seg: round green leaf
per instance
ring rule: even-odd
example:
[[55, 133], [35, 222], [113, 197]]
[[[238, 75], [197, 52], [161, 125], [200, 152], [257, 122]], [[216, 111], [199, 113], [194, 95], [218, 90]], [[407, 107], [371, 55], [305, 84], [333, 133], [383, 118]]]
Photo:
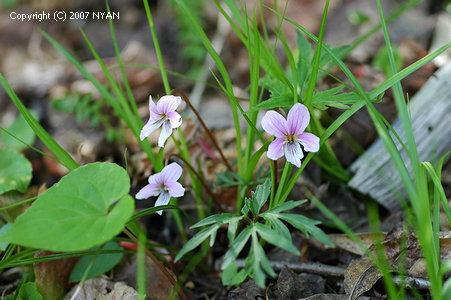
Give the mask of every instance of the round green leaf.
[[[78, 282], [82, 280], [84, 275], [87, 268], [90, 267], [90, 268], [86, 276], [85, 280], [97, 277], [98, 276], [107, 272], [117, 265], [120, 261], [122, 259], [123, 253], [107, 253], [103, 254], [99, 254], [96, 258], [95, 255], [90, 255], [82, 257], [77, 263], [72, 271], [71, 276], [70, 274], [69, 282]], [[110, 241], [103, 246], [101, 250], [124, 250], [118, 243], [114, 241]], [[94, 251], [98, 250], [100, 246], [90, 249]]]
[[[128, 195], [130, 185], [130, 181], [127, 173], [124, 169], [113, 163], [93, 163], [78, 168], [72, 171], [38, 198], [26, 212], [17, 218], [11, 228], [5, 235], [0, 237], [0, 242], [5, 241], [31, 247], [56, 251], [75, 251], [84, 250], [108, 241], [121, 231], [133, 212], [134, 206], [134, 199]], [[118, 202], [112, 207], [117, 200]]]
[[32, 175], [32, 167], [30, 162], [21, 154], [13, 150], [7, 149], [0, 149], [0, 194], [4, 193], [11, 190], [17, 190], [23, 193], [27, 189], [31, 179]]

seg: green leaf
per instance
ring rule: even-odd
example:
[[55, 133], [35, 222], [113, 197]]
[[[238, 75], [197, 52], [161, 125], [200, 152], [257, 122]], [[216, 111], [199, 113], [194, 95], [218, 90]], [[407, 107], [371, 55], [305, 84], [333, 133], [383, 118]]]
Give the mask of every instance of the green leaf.
[[[106, 242], [119, 233], [134, 211], [134, 200], [128, 194], [130, 187], [130, 180], [126, 171], [122, 168], [115, 164], [106, 162], [89, 164], [78, 168], [66, 175], [56, 184], [43, 193], [38, 198], [27, 211], [18, 217], [12, 227], [4, 236], [0, 237], [0, 242], [6, 241], [30, 247], [58, 251], [75, 251], [84, 250]], [[116, 205], [111, 207], [117, 201]]]
[[250, 208], [250, 201], [247, 197], [246, 199], [245, 197], [244, 204], [241, 210], [241, 214], [244, 216], [248, 216], [248, 215]]
[[268, 214], [262, 215], [262, 216], [265, 220], [269, 222], [269, 223], [277, 232], [283, 236], [288, 240], [291, 241], [291, 235], [289, 229], [284, 225], [282, 221], [279, 220], [276, 214], [272, 214], [270, 213]]
[[[331, 50], [335, 56], [340, 58], [348, 52], [348, 49], [352, 46], [348, 45], [344, 45], [334, 48], [331, 49]], [[321, 58], [320, 61], [320, 67], [322, 67], [330, 63], [334, 60], [331, 54], [327, 52], [322, 52]]]
[[0, 149], [0, 195], [8, 191], [15, 190], [24, 193], [27, 189], [32, 177], [32, 168], [31, 164], [25, 157], [25, 156], [13, 150], [7, 149]]
[[[393, 74], [390, 63], [389, 59], [389, 55], [386, 46], [382, 46], [378, 51], [373, 59], [372, 64], [374, 67], [378, 68], [383, 71], [384, 74], [388, 77], [392, 76]], [[401, 69], [402, 67], [403, 61], [398, 49], [396, 47], [392, 47], [394, 61], [396, 65], [396, 69]]]
[[195, 224], [190, 227], [192, 229], [201, 227], [215, 223], [219, 224], [220, 225], [237, 220], [238, 221], [242, 219], [242, 217], [237, 216], [234, 214], [227, 213], [223, 213], [223, 214], [212, 215], [212, 216], [207, 217]]
[[310, 70], [311, 64], [311, 47], [309, 43], [303, 34], [299, 31], [297, 31], [297, 37], [299, 53], [299, 56], [297, 64], [297, 73], [298, 81], [300, 85], [301, 89], [301, 93], [306, 80]]
[[258, 222], [255, 226], [256, 230], [261, 237], [268, 242], [289, 252], [293, 253], [300, 256], [300, 252], [294, 246], [291, 242], [292, 241], [287, 239], [283, 236], [282, 236], [276, 231]]
[[[8, 147], [13, 149], [20, 150], [24, 149], [28, 147], [26, 144], [31, 145], [34, 143], [36, 136], [32, 128], [28, 124], [24, 117], [20, 114], [12, 124], [6, 129], [10, 134], [6, 132], [1, 132], [1, 136], [3, 144]], [[33, 115], [33, 117], [37, 118], [37, 114], [32, 111], [29, 112]], [[14, 137], [17, 137], [25, 143], [23, 143]], [[9, 135], [12, 134], [13, 136]]]
[[262, 102], [257, 105], [252, 109], [248, 112], [252, 112], [264, 109], [268, 110], [280, 107], [284, 108], [285, 107], [291, 107], [293, 104], [293, 94], [284, 94], [280, 95], [274, 96]]
[[359, 96], [353, 92], [337, 94], [339, 92], [345, 87], [343, 86], [339, 86], [328, 90], [315, 93], [313, 97], [312, 104], [317, 108], [323, 110], [327, 109], [327, 107], [334, 107], [342, 109], [349, 109], [348, 105], [353, 104], [361, 100]]
[[450, 278], [448, 279], [447, 279], [443, 286], [442, 290], [442, 294], [443, 298], [441, 299], [451, 299], [451, 278]]
[[212, 226], [205, 228], [192, 237], [182, 248], [177, 254], [175, 258], [175, 262], [176, 262], [184, 255], [198, 246], [211, 235], [215, 234], [218, 229], [219, 229], [220, 225], [216, 224], [212, 225]]
[[[5, 223], [0, 229], [0, 237], [6, 233], [11, 227], [11, 223]], [[9, 242], [1, 242], [0, 245], [0, 250], [5, 251], [6, 249], [9, 244]]]
[[43, 300], [42, 296], [39, 292], [35, 283], [33, 282], [27, 282], [21, 286], [17, 298], [20, 299], [39, 300]]
[[256, 234], [252, 234], [252, 243], [250, 252], [248, 257], [246, 260], [246, 268], [253, 273], [254, 279], [257, 285], [263, 288], [265, 286], [265, 282], [266, 276], [265, 271], [269, 276], [275, 277], [276, 275], [271, 266], [269, 261], [266, 256], [264, 251], [259, 242]]
[[264, 218], [266, 214], [279, 214], [280, 212], [292, 209], [308, 201], [306, 200], [302, 200], [294, 201], [290, 200], [267, 211], [260, 215]]
[[280, 214], [278, 218], [282, 219], [298, 229], [308, 236], [309, 232], [315, 239], [325, 244], [333, 246], [332, 242], [324, 232], [319, 228], [315, 226], [321, 222], [317, 221], [314, 221], [304, 216], [295, 214]]
[[241, 283], [246, 279], [247, 275], [244, 269], [243, 269], [238, 272], [238, 268], [236, 263], [232, 263], [222, 272], [222, 276], [221, 277], [223, 286], [224, 285], [237, 285]]
[[[120, 261], [123, 257], [123, 253], [107, 253], [103, 254], [99, 254], [96, 258], [95, 255], [83, 256], [77, 263], [72, 271], [71, 276], [70, 274], [69, 282], [79, 282], [83, 279], [86, 280], [92, 278], [94, 278], [107, 272], [114, 268]], [[104, 245], [101, 250], [124, 250], [116, 241], [110, 241]], [[91, 249], [92, 251], [96, 251], [100, 249], [100, 245]], [[90, 268], [85, 278], [83, 277], [88, 267]]]
[[258, 215], [265, 202], [266, 202], [270, 193], [271, 187], [271, 181], [268, 177], [262, 185], [258, 185], [255, 191], [256, 192], [252, 192], [251, 209], [254, 214], [254, 215]]
[[250, 225], [240, 233], [237, 237], [232, 243], [229, 250], [225, 254], [223, 263], [221, 267], [221, 270], [225, 270], [231, 263], [235, 261], [237, 257], [244, 247], [250, 236], [254, 230], [255, 230], [253, 225]]

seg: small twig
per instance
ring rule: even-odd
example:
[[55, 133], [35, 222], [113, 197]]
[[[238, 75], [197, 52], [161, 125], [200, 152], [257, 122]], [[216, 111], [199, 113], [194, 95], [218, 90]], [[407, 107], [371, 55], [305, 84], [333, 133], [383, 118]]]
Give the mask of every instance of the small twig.
[[[286, 267], [296, 272], [305, 272], [318, 274], [333, 277], [344, 277], [345, 269], [339, 267], [327, 265], [319, 263], [298, 263], [275, 261], [270, 261], [272, 268], [279, 271]], [[236, 262], [238, 268], [243, 268], [245, 265], [245, 261], [239, 258]]]
[[[317, 274], [332, 277], [344, 277], [345, 272], [345, 268], [334, 266], [327, 265], [319, 263], [284, 262], [278, 261], [270, 261], [271, 266], [275, 271], [279, 271], [286, 267], [290, 269], [295, 272], [305, 272]], [[408, 287], [425, 290], [430, 288], [431, 284], [429, 280], [421, 278], [416, 277], [406, 276], [402, 277], [398, 275], [393, 275], [393, 282], [397, 285], [402, 285]], [[239, 269], [240, 268], [244, 268], [245, 262], [242, 258], [235, 261]], [[217, 267], [221, 267], [218, 264]]]
[[218, 151], [224, 163], [229, 171], [233, 171], [230, 165], [225, 157], [214, 136], [210, 130], [208, 128], [199, 114], [186, 95], [181, 91], [177, 89], [172, 89], [174, 90], [171, 90], [170, 94], [174, 94], [175, 93], [179, 94], [188, 105], [194, 113], [198, 119], [201, 125], [211, 140], [215, 147]]
[[184, 162], [184, 163], [191, 171], [196, 177], [200, 182], [205, 189], [206, 191], [213, 200], [218, 206], [219, 209], [221, 209], [220, 203], [217, 200], [215, 196], [208, 185], [198, 173], [198, 172], [194, 170], [194, 168], [180, 155], [173, 153], [169, 155], [171, 156], [169, 157], [176, 157]]
[[404, 277], [398, 276], [400, 275], [397, 275], [393, 276], [393, 282], [398, 285], [404, 285], [404, 286], [423, 290], [430, 289], [431, 285], [430, 281], [422, 278], [412, 277], [408, 276]]
[[[169, 272], [163, 264], [151, 253], [147, 247], [144, 247], [147, 256], [151, 258], [151, 259], [164, 274], [173, 286], [177, 291], [183, 300], [188, 300], [187, 296], [186, 296], [174, 277]], [[123, 231], [134, 243], [138, 244], [139, 243], [138, 239], [127, 229], [125, 227]]]

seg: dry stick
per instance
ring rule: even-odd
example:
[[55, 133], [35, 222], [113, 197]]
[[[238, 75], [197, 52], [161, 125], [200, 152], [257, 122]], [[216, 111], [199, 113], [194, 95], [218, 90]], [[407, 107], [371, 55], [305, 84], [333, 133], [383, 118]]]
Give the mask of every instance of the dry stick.
[[215, 197], [215, 196], [207, 184], [203, 179], [185, 159], [179, 155], [174, 153], [170, 154], [170, 157], [176, 157], [184, 162], [184, 163], [193, 173], [196, 177], [201, 183], [206, 190], [206, 191], [213, 200], [217, 205], [219, 209], [221, 209], [221, 205], [220, 204]]
[[194, 113], [198, 119], [204, 129], [211, 140], [215, 147], [218, 151], [222, 159], [228, 170], [232, 172], [233, 171], [227, 160], [224, 155], [221, 149], [217, 143], [212, 133], [208, 128], [201, 117], [197, 111], [191, 103], [186, 95], [181, 91], [177, 89], [172, 89], [174, 90], [171, 90], [170, 94], [174, 94], [175, 93], [179, 94], [188, 105]]
[[[274, 261], [270, 261], [271, 266], [277, 271], [279, 271], [286, 267], [296, 272], [306, 272], [311, 273], [318, 274], [331, 277], [344, 277], [345, 269], [340, 267], [327, 265], [319, 263], [303, 263]], [[416, 277], [406, 276], [402, 277], [396, 274], [393, 278], [394, 283], [398, 285], [403, 285], [407, 287], [411, 287], [424, 290], [429, 289], [431, 285], [429, 280], [421, 278]], [[235, 261], [239, 269], [245, 267], [245, 262], [242, 258]]]
[[[177, 282], [173, 275], [169, 273], [169, 272], [163, 264], [149, 251], [147, 247], [144, 247], [146, 253], [164, 274], [177, 291], [183, 300], [188, 300], [187, 296], [184, 293], [180, 286]], [[134, 243], [138, 244], [139, 242], [138, 240], [128, 229], [124, 228], [123, 231]]]

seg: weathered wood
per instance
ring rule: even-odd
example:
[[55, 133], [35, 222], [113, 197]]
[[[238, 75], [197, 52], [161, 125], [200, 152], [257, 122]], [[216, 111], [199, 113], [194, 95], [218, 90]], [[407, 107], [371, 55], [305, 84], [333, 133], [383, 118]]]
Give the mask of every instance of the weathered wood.
[[[434, 163], [451, 148], [451, 63], [448, 63], [436, 72], [416, 94], [409, 103], [410, 112], [415, 140], [420, 160]], [[350, 170], [354, 175], [348, 185], [372, 197], [390, 211], [400, 210], [401, 204], [400, 199], [406, 197], [399, 174], [393, 164], [382, 140], [378, 139], [371, 145], [369, 149], [351, 165]], [[404, 162], [408, 169], [412, 174], [412, 166], [404, 150], [392, 134], [395, 143], [403, 158]], [[405, 143], [405, 137], [399, 118], [391, 125], [395, 131]]]

